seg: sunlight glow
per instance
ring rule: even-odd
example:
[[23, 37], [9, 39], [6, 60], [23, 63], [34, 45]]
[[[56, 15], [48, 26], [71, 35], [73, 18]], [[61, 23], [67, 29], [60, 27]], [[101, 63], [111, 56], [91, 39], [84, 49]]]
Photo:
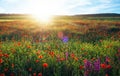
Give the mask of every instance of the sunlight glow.
[[[54, 14], [55, 15], [56, 15], [62, 12], [58, 11], [60, 10], [62, 4], [62, 0], [60, 3], [60, 1], [52, 0], [30, 0], [29, 4], [28, 5], [28, 9], [30, 10], [28, 10], [36, 20], [39, 20], [43, 22], [47, 22], [51, 21], [51, 20]], [[63, 13], [63, 10], [62, 11]]]
[[37, 13], [39, 14], [36, 13], [31, 15], [33, 16], [32, 17], [36, 20], [44, 23], [48, 23], [51, 22], [52, 18], [52, 15], [46, 14], [41, 14]]

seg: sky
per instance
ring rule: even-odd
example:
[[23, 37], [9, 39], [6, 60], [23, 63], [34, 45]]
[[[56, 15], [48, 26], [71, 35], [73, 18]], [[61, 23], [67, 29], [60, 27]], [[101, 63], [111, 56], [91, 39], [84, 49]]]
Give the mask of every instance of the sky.
[[68, 14], [70, 15], [77, 14], [86, 14], [101, 13], [120, 13], [120, 0], [0, 0], [0, 13], [30, 13], [28, 14], [35, 13], [47, 13], [59, 15], [59, 14], [61, 15], [66, 14], [64, 15]]

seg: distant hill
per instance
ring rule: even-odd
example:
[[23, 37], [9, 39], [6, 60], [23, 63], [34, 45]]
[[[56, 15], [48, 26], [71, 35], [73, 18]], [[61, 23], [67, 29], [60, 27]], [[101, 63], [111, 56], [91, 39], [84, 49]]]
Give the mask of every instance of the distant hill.
[[[114, 13], [101, 13], [99, 14], [85, 14], [71, 15], [56, 15], [54, 16], [54, 20], [59, 19], [73, 20], [82, 20], [80, 19], [84, 20], [82, 19], [93, 20], [97, 20], [95, 19], [100, 20], [120, 20], [120, 14]], [[30, 14], [6, 14], [2, 13], [4, 14], [0, 14], [0, 19], [30, 19], [31, 18]]]
[[[100, 13], [98, 14], [82, 14], [72, 15], [73, 16], [75, 16], [80, 17], [78, 16], [83, 17], [120, 17], [120, 14], [114, 13]], [[30, 14], [7, 14], [1, 13], [0, 16], [30, 16]], [[57, 15], [59, 16], [63, 16], [63, 17], [67, 16], [71, 16], [71, 15]]]
[[0, 16], [30, 16], [27, 14], [7, 14], [1, 13]]
[[77, 15], [73, 15], [78, 17], [80, 16], [81, 17], [120, 17], [120, 14], [114, 13], [101, 13], [99, 14], [87, 14]]
[[119, 21], [120, 19], [120, 14], [114, 13], [101, 13], [97, 14], [84, 14], [70, 15], [64, 15], [58, 16], [60, 15], [56, 16], [56, 18], [61, 19], [75, 20], [84, 20], [82, 19], [87, 20], [115, 20]]

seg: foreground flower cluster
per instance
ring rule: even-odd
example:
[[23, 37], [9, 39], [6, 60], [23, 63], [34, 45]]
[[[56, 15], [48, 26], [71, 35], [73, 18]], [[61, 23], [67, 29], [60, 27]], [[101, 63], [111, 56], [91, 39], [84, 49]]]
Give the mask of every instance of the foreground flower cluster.
[[[55, 51], [43, 50], [45, 51], [39, 50], [32, 50], [33, 45], [31, 48], [29, 48], [23, 49], [23, 44], [19, 45], [19, 43], [16, 47], [18, 48], [9, 48], [9, 50], [6, 49], [2, 47], [3, 50], [0, 50], [0, 76], [13, 76], [24, 75], [41, 76], [50, 76], [57, 75], [64, 76], [62, 75], [72, 76], [76, 75], [93, 76], [101, 75], [104, 76], [111, 76], [111, 73], [119, 74], [119, 70], [120, 59], [119, 61], [120, 55], [120, 50], [117, 51], [114, 56], [116, 56], [114, 59], [111, 55], [110, 57], [106, 56], [102, 56], [96, 55], [99, 57], [92, 57], [93, 54], [94, 56], [94, 52], [89, 59], [87, 56], [89, 52], [90, 51], [84, 53], [85, 50], [78, 50], [83, 52], [83, 54], [79, 53], [75, 53], [66, 51], [67, 52], [57, 51], [59, 50]], [[112, 61], [116, 58], [118, 58], [114, 61]], [[1, 44], [4, 45], [6, 44]], [[65, 72], [66, 71], [68, 72]]]

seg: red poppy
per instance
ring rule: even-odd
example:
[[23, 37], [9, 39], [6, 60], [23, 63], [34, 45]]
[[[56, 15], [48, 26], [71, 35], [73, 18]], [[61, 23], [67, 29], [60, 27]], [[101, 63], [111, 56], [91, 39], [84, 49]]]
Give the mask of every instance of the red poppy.
[[14, 68], [14, 66], [16, 65], [12, 64], [12, 68]]
[[111, 68], [111, 65], [107, 65], [106, 68], [109, 69]]
[[64, 58], [60, 58], [60, 61], [64, 61], [66, 59]]
[[47, 63], [43, 63], [43, 67], [46, 68], [48, 67], [48, 64]]
[[81, 70], [85, 67], [81, 65], [82, 66], [79, 66], [80, 71]]
[[86, 63], [87, 61], [87, 59], [84, 59], [83, 62]]
[[2, 61], [4, 60], [0, 59], [0, 64], [4, 62]]
[[5, 76], [5, 74], [3, 73], [1, 73], [0, 76]]
[[37, 76], [36, 73], [33, 73], [33, 76]]
[[38, 73], [38, 76], [42, 76], [42, 73]]
[[4, 57], [8, 58], [10, 56], [8, 54], [4, 54]]
[[41, 55], [39, 55], [38, 58], [42, 59], [44, 57]]
[[31, 48], [31, 46], [27, 46], [27, 48]]
[[36, 60], [36, 63], [40, 62], [38, 61], [40, 60]]
[[73, 58], [75, 57], [75, 54], [71, 53], [73, 54], [69, 55]]
[[19, 47], [21, 44], [20, 42], [17, 43]]
[[106, 69], [106, 64], [102, 63], [101, 66], [102, 69]]
[[0, 54], [0, 57], [4, 56], [2, 55], [4, 54]]
[[53, 57], [54, 56], [54, 52], [49, 52], [49, 54]]
[[120, 53], [120, 49], [118, 49], [118, 53]]
[[105, 76], [108, 76], [108, 74], [105, 74]]

